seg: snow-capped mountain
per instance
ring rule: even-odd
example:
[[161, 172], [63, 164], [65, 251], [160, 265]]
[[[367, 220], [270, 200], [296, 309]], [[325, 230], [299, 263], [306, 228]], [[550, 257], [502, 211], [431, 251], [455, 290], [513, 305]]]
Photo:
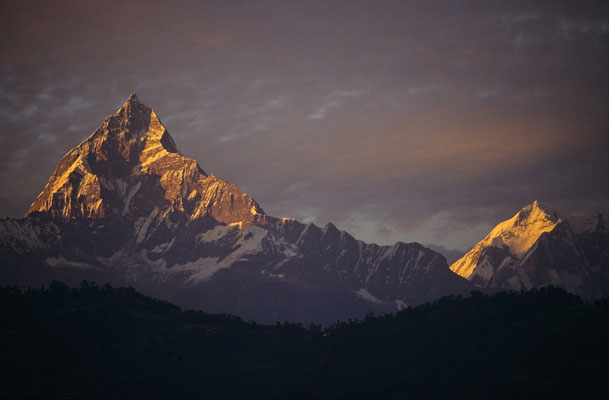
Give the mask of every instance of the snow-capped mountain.
[[416, 243], [382, 246], [361, 242], [330, 224], [322, 228], [287, 218], [279, 219], [268, 216], [254, 200], [234, 185], [205, 173], [195, 161], [180, 154], [173, 140], [154, 112], [132, 95], [115, 114], [107, 118], [93, 134], [62, 158], [44, 189], [32, 204], [25, 219], [0, 219], [0, 281], [7, 283], [38, 285], [57, 279], [76, 284], [83, 279], [133, 286], [146, 293], [174, 301], [179, 304], [212, 312], [225, 312], [264, 322], [280, 320], [326, 322], [363, 315], [367, 311], [392, 311], [450, 294], [467, 293], [472, 287], [469, 282], [450, 271], [443, 256]]
[[87, 139], [66, 154], [59, 163], [46, 186], [30, 207], [27, 215], [40, 212], [53, 217], [76, 218], [132, 217], [136, 219], [143, 217], [161, 219], [176, 212], [191, 219], [204, 215], [208, 215], [223, 223], [241, 222], [250, 225], [262, 211], [258, 204], [236, 186], [205, 173], [194, 160], [185, 157], [179, 153], [173, 140], [152, 109], [140, 103], [134, 93], [115, 114], [111, 116]]
[[586, 296], [594, 296], [607, 293], [609, 278], [609, 233], [601, 215], [561, 218], [557, 212], [536, 201], [526, 206], [513, 217], [497, 225], [487, 236], [460, 259], [450, 266], [451, 270], [481, 287], [521, 290], [551, 285], [563, 288], [571, 292]]

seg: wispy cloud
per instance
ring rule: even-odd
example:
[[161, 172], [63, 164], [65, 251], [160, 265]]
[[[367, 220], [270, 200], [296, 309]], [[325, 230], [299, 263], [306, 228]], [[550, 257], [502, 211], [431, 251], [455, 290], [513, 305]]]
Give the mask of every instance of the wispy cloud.
[[308, 115], [308, 120], [318, 120], [322, 119], [332, 110], [341, 107], [351, 99], [354, 99], [362, 96], [370, 89], [366, 89], [346, 90], [339, 90], [335, 91], [324, 99], [321, 106], [314, 112]]

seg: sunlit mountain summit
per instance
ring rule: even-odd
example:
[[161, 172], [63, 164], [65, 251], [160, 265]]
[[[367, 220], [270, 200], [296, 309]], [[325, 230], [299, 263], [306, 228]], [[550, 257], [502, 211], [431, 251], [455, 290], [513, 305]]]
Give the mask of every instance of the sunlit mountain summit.
[[547, 206], [536, 201], [526, 206], [511, 218], [498, 224], [488, 235], [460, 259], [450, 266], [451, 270], [468, 279], [480, 287], [520, 290], [552, 285], [580, 295], [591, 296], [606, 294], [609, 287], [609, 232], [601, 215], [575, 216], [561, 217], [559, 213]]
[[164, 218], [173, 213], [189, 219], [205, 215], [211, 216], [220, 222], [229, 224], [236, 222], [248, 224], [264, 214], [259, 205], [236, 186], [205, 173], [195, 161], [180, 154], [173, 140], [153, 110], [140, 102], [133, 93], [117, 112], [106, 119], [92, 135], [66, 154], [58, 164], [46, 186], [30, 207], [28, 214], [41, 213], [56, 217], [72, 218], [137, 217]]

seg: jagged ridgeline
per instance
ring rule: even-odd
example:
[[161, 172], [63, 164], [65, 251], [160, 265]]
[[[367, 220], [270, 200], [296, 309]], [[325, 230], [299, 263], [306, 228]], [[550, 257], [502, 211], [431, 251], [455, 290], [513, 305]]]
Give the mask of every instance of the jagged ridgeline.
[[107, 119], [85, 140], [62, 158], [45, 187], [32, 204], [25, 219], [4, 219], [0, 221], [0, 278], [2, 282], [29, 286], [47, 284], [54, 278], [76, 284], [83, 279], [133, 286], [145, 293], [205, 311], [230, 313], [263, 322], [282, 320], [309, 322], [327, 322], [364, 315], [368, 311], [387, 312], [433, 300], [445, 295], [467, 293], [474, 285], [450, 270], [443, 256], [416, 243], [397, 243], [391, 247], [360, 242], [331, 223], [322, 228], [287, 218], [280, 219], [267, 216], [256, 202], [236, 186], [206, 173], [196, 161], [182, 155], [155, 112], [132, 94], [119, 110]]

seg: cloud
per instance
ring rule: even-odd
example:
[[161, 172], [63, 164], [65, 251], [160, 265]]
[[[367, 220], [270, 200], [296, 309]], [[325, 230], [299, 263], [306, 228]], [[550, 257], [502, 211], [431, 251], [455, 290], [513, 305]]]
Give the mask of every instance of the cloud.
[[359, 89], [357, 90], [339, 90], [335, 91], [324, 100], [322, 105], [314, 112], [310, 114], [307, 119], [312, 120], [318, 120], [323, 119], [330, 110], [341, 107], [342, 105], [350, 99], [357, 98], [363, 96], [368, 89]]

